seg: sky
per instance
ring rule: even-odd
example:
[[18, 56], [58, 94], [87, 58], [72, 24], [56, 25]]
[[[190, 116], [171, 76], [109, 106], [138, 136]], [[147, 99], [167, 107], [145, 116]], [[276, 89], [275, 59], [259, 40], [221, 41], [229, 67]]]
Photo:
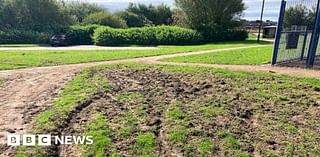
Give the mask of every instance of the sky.
[[[109, 10], [112, 11], [117, 11], [126, 8], [127, 6], [130, 2], [134, 3], [138, 3], [153, 4], [155, 5], [163, 3], [168, 5], [174, 7], [174, 0], [85, 0], [87, 1], [96, 3], [103, 6]], [[261, 10], [262, 0], [243, 0], [246, 5], [247, 9], [245, 10], [243, 18], [247, 19], [248, 20], [256, 20], [260, 18], [260, 14]], [[271, 20], [276, 21], [279, 12], [280, 4], [280, 0], [266, 0], [264, 18], [264, 20]]]

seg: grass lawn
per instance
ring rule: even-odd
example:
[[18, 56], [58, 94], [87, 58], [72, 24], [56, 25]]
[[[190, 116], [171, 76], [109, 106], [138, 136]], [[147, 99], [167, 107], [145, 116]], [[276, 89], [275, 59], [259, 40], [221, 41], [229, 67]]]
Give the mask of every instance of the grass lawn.
[[73, 50], [67, 51], [51, 51], [47, 50], [27, 51], [0, 51], [0, 70], [5, 70], [22, 68], [33, 67], [48, 66], [79, 63], [101, 61], [117, 60], [118, 59], [133, 58], [149, 56], [154, 56], [159, 55], [185, 52], [199, 50], [214, 49], [245, 46], [256, 45], [255, 41], [243, 41], [241, 42], [234, 42], [216, 43], [200, 45], [182, 46], [161, 46], [156, 50], [109, 50], [87, 51], [78, 51]]
[[[165, 65], [148, 65], [128, 63], [126, 64], [98, 66], [85, 70], [67, 85], [49, 110], [41, 113], [37, 116], [35, 131], [50, 133], [58, 130], [58, 134], [66, 132], [77, 134], [94, 136], [94, 144], [82, 146], [72, 145], [68, 147], [69, 153], [83, 154], [85, 156], [159, 156], [169, 156], [173, 154], [180, 154], [184, 156], [226, 156], [247, 157], [256, 155], [261, 156], [320, 156], [319, 128], [320, 79], [299, 78], [265, 73], [254, 73], [234, 71], [202, 67], [189, 67]], [[24, 147], [18, 150], [19, 156], [27, 156], [30, 151], [45, 151], [44, 149], [28, 150], [33, 148]], [[57, 150], [48, 148], [48, 152]]]
[[207, 54], [194, 55], [178, 57], [163, 59], [162, 61], [174, 62], [195, 63], [217, 64], [223, 64], [244, 65], [251, 65], [266, 64], [270, 63], [272, 54], [272, 47], [271, 45], [269, 46], [256, 48], [252, 48], [235, 50], [218, 52], [206, 53]]

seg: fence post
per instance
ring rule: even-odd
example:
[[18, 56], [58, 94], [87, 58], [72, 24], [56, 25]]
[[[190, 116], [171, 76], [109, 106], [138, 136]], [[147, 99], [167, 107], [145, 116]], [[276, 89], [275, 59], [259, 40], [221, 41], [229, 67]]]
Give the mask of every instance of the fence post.
[[304, 34], [304, 39], [302, 47], [301, 55], [300, 59], [303, 60], [304, 59], [305, 49], [307, 39], [308, 35], [308, 34], [307, 30]]
[[310, 48], [308, 52], [307, 63], [307, 68], [311, 68], [313, 67], [316, 55], [317, 48], [319, 39], [319, 32], [320, 18], [319, 20], [320, 16], [319, 6], [320, 4], [320, 0], [318, 0], [317, 7], [316, 15], [315, 26], [314, 30], [312, 34], [310, 46]]
[[280, 12], [278, 20], [277, 29], [275, 38], [273, 54], [272, 61], [272, 65], [275, 65], [277, 61], [278, 54], [280, 42], [282, 29], [283, 25], [284, 16], [285, 14], [286, 2], [285, 0], [282, 0], [281, 5]]

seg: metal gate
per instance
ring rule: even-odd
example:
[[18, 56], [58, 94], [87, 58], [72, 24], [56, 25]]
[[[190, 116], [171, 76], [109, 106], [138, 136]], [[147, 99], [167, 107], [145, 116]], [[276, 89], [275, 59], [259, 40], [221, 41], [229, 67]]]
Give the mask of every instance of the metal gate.
[[309, 67], [320, 66], [320, 56], [319, 33], [320, 16], [319, 7], [319, 0], [282, 0], [280, 12], [278, 22], [277, 30], [272, 60], [272, 65], [298, 66], [303, 67]]

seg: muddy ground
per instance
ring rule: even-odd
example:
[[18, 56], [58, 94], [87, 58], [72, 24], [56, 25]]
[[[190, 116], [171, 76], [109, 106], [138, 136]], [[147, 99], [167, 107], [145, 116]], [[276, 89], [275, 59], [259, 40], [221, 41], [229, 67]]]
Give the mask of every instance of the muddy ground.
[[[168, 89], [173, 90], [180, 86], [180, 82], [184, 83], [191, 87], [197, 87], [202, 81], [214, 86], [207, 89], [211, 94], [190, 99], [190, 97], [198, 97], [198, 88], [192, 93], [184, 94], [179, 91], [174, 92], [190, 100], [181, 101], [170, 98], [157, 101], [169, 102], [171, 103], [158, 105], [159, 110], [165, 110], [164, 115], [154, 115], [156, 124], [161, 121], [160, 130], [164, 130], [176, 123], [195, 121], [215, 121], [221, 124], [230, 119], [234, 121], [235, 115], [231, 114], [236, 107], [247, 109], [250, 116], [249, 120], [259, 134], [249, 142], [252, 146], [248, 152], [253, 156], [270, 156], [274, 154], [292, 156], [308, 156], [319, 156], [319, 136], [317, 135], [320, 131], [318, 107], [319, 103], [319, 88], [292, 81], [264, 77], [260, 78], [252, 77], [236, 79], [228, 76], [210, 75], [200, 79], [192, 77], [195, 74], [172, 74], [157, 70], [152, 70], [180, 80], [177, 82], [172, 82], [175, 86]], [[0, 71], [0, 143], [4, 141], [5, 135], [11, 132], [20, 133], [28, 131], [31, 120], [35, 115], [51, 106], [54, 99], [64, 84], [83, 68], [101, 64], [108, 64], [119, 63], [116, 61], [108, 61], [110, 62], [89, 63], [40, 68], [33, 68], [21, 70]], [[201, 138], [191, 138], [189, 126], [185, 126], [186, 122], [178, 126], [188, 130], [188, 140], [182, 138], [182, 142], [176, 139], [172, 138], [156, 142], [160, 152], [167, 149], [175, 148], [173, 154], [178, 156], [194, 150], [195, 145], [202, 145], [201, 149], [197, 148], [196, 152], [206, 152], [205, 146], [211, 150], [208, 156], [220, 156], [219, 152], [236, 153], [243, 153], [244, 148], [238, 149], [237, 143], [232, 137], [236, 138], [243, 143], [242, 136], [248, 135], [238, 135], [237, 131], [232, 131], [231, 125], [237, 129], [240, 125], [228, 122], [223, 130], [215, 129]], [[133, 91], [126, 92], [128, 88], [145, 88], [148, 84], [139, 84], [132, 87], [126, 87], [120, 91], [114, 90], [100, 92], [89, 106], [82, 109], [80, 113], [76, 113], [75, 118], [70, 120], [73, 127], [78, 128], [87, 124], [91, 116], [81, 116], [93, 114], [89, 109], [100, 104], [114, 108], [113, 104], [126, 104], [130, 101], [129, 105], [139, 106], [143, 108], [150, 108], [149, 100], [153, 101], [158, 98], [146, 98], [148, 91], [141, 90], [137, 93]], [[264, 66], [213, 65], [203, 64], [173, 63], [156, 62], [160, 59], [185, 55], [206, 53], [210, 51], [200, 51], [181, 54], [176, 54], [127, 60], [122, 61], [135, 61], [151, 63], [191, 66], [199, 66], [248, 71], [260, 71], [300, 76], [319, 78], [319, 71], [313, 70]], [[127, 120], [116, 117], [122, 117], [128, 113], [132, 116], [137, 117], [134, 113], [121, 109], [121, 114], [114, 118], [104, 110], [96, 109], [98, 113], [103, 113], [107, 119], [115, 119], [113, 123], [106, 126], [116, 132], [114, 124]], [[154, 84], [150, 83], [153, 87], [162, 88], [157, 91], [151, 91], [157, 95], [168, 92], [162, 79]], [[178, 107], [182, 112], [185, 118], [173, 120], [167, 116]], [[151, 80], [157, 80], [161, 78], [155, 78], [147, 70], [137, 72]], [[236, 150], [227, 150], [230, 146], [220, 145], [220, 141], [234, 143]], [[196, 125], [192, 123], [191, 128], [202, 131], [208, 132], [200, 123]], [[59, 133], [70, 132], [71, 126], [60, 128]], [[191, 114], [185, 108], [201, 108], [201, 110]], [[207, 104], [199, 106], [198, 102], [216, 102], [219, 106]], [[133, 81], [140, 82], [141, 78], [132, 78], [126, 75], [128, 82]], [[129, 70], [123, 71], [115, 70], [113, 74], [133, 73]], [[0, 144], [0, 154], [7, 151], [8, 147]], [[169, 132], [175, 132], [170, 130], [166, 132], [162, 131], [157, 137], [164, 137]], [[128, 156], [132, 155], [134, 141], [127, 152]], [[207, 137], [212, 139], [215, 146], [213, 150], [208, 141]], [[131, 95], [138, 95], [140, 99], [130, 99]], [[117, 89], [117, 83], [112, 83], [112, 89]], [[162, 142], [171, 147], [159, 147]], [[123, 95], [130, 95], [124, 100], [120, 100]], [[74, 129], [78, 133], [82, 133], [83, 129]], [[138, 105], [138, 100], [148, 104]], [[115, 136], [111, 138], [115, 141], [121, 139]], [[108, 147], [117, 150], [119, 146]], [[206, 124], [216, 128], [216, 124]], [[82, 114], [86, 110], [91, 112], [87, 114]], [[59, 149], [63, 156], [63, 148]], [[105, 75], [112, 72], [104, 71]], [[202, 115], [208, 110], [207, 116]], [[273, 85], [279, 85], [275, 90]], [[220, 105], [225, 103], [228, 108], [223, 106]], [[205, 100], [210, 97], [214, 100]], [[143, 115], [149, 115], [143, 111]], [[133, 137], [140, 131], [136, 131]], [[122, 139], [125, 134], [121, 133]], [[275, 138], [277, 140], [266, 140]], [[109, 99], [113, 100], [108, 104]], [[169, 106], [171, 110], [167, 112]], [[218, 85], [220, 80], [222, 84]], [[225, 100], [228, 95], [229, 99]], [[118, 80], [110, 80], [115, 82]], [[144, 119], [140, 117], [136, 119]], [[9, 154], [13, 153], [9, 150]], [[196, 117], [195, 119], [189, 117]]]
[[[58, 130], [57, 134], [74, 135], [83, 135], [86, 131], [86, 127], [94, 115], [99, 114], [104, 116], [107, 124], [104, 129], [108, 130], [106, 137], [112, 141], [103, 149], [104, 156], [224, 156], [320, 156], [320, 137], [319, 133], [320, 125], [320, 88], [297, 82], [271, 77], [241, 77], [204, 73], [200, 75], [188, 73], [172, 73], [157, 69], [126, 69], [108, 69], [99, 71], [94, 74], [103, 76], [110, 81], [110, 88], [105, 91], [99, 91], [93, 98], [80, 108], [73, 112], [71, 118]], [[94, 156], [88, 149], [74, 145], [70, 146], [54, 146], [47, 151], [53, 156]], [[151, 142], [147, 147], [137, 145], [139, 137], [150, 137], [140, 135], [151, 135]]]

